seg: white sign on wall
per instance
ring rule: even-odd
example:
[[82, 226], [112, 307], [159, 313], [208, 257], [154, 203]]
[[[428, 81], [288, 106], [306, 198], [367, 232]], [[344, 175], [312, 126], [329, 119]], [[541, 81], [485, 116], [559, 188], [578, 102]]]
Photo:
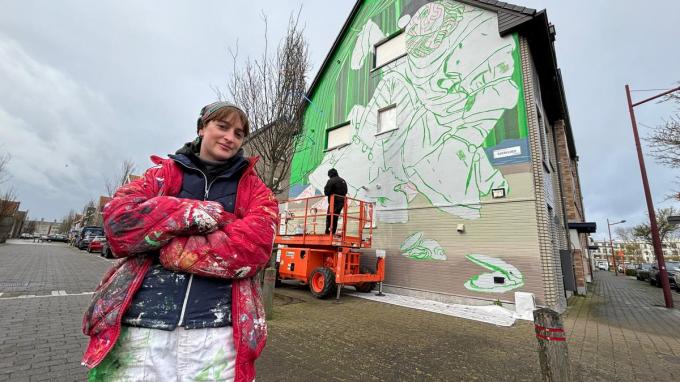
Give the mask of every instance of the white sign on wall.
[[494, 159], [496, 159], [515, 156], [521, 155], [521, 147], [519, 146], [512, 146], [514, 147], [510, 147], [493, 151], [493, 155]]

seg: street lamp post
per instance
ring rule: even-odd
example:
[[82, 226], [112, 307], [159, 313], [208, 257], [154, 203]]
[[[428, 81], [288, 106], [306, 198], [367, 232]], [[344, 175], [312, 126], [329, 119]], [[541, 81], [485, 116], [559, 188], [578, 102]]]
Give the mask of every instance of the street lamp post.
[[629, 110], [637, 152], [642, 180], [644, 189], [650, 222], [650, 227], [655, 256], [659, 269], [659, 277], [662, 285], [665, 304], [666, 308], [673, 308], [673, 302], [670, 290], [668, 274], [665, 265], [660, 237], [657, 224], [655, 212], [648, 180], [635, 117], [634, 111], [634, 107], [674, 92], [680, 90], [680, 86], [652, 97], [643, 100], [636, 103], [633, 103], [630, 91], [629, 85], [625, 85]]
[[616, 276], [618, 276], [616, 260], [611, 233], [611, 226], [614, 225], [624, 223], [626, 222], [626, 220], [622, 220], [614, 223], [610, 223], [608, 218], [607, 221], [608, 229], [610, 241], [610, 246], [612, 253], [612, 258], [614, 267], [615, 275]]

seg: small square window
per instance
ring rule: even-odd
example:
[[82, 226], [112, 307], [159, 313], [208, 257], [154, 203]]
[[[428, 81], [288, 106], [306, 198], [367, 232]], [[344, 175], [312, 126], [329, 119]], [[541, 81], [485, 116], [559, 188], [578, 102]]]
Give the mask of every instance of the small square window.
[[349, 122], [342, 125], [333, 128], [327, 131], [327, 150], [342, 146], [350, 143], [351, 137], [351, 125]]
[[375, 63], [374, 67], [377, 68], [387, 64], [406, 54], [406, 46], [405, 33], [402, 32], [378, 43], [375, 47]]
[[397, 129], [397, 121], [396, 105], [392, 105], [390, 106], [379, 110], [378, 115], [377, 134]]

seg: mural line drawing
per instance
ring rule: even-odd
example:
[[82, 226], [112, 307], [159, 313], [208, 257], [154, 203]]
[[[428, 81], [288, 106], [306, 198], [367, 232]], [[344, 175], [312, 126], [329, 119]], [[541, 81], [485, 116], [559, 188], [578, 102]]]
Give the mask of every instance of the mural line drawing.
[[465, 258], [478, 265], [492, 272], [476, 275], [467, 280], [464, 285], [469, 290], [478, 292], [503, 293], [523, 286], [525, 280], [523, 274], [514, 266], [504, 261], [497, 258], [485, 255], [475, 254], [468, 254]]
[[[499, 170], [493, 167], [483, 146], [486, 139], [505, 111], [518, 105], [519, 88], [512, 75], [515, 71], [517, 43], [512, 36], [499, 37], [496, 16], [489, 12], [451, 1], [437, 1], [421, 6], [410, 19], [402, 17], [400, 23], [405, 23], [406, 57], [382, 67], [382, 76], [366, 105], [354, 104], [347, 117], [350, 122], [351, 139], [348, 145], [326, 152], [320, 164], [309, 174], [309, 183], [319, 191], [325, 186], [327, 170], [335, 167], [347, 182], [353, 197], [376, 202], [377, 220], [389, 223], [408, 223], [408, 205], [418, 195], [424, 196], [431, 205], [446, 213], [466, 219], [475, 219], [480, 217], [480, 198], [499, 188], [509, 191], [509, 185]], [[366, 48], [385, 33], [369, 19], [357, 34], [351, 57], [351, 71], [368, 64], [372, 49]], [[396, 130], [378, 134], [378, 112], [392, 105], [396, 105]]]
[[416, 232], [403, 241], [400, 247], [403, 256], [416, 260], [447, 260], [444, 249], [440, 246], [438, 242], [432, 239], [425, 239], [422, 232]]

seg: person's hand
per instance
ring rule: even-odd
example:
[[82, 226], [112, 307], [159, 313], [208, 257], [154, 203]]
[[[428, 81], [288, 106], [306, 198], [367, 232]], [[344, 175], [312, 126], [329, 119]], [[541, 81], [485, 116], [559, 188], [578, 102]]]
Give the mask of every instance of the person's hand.
[[223, 216], [225, 212], [222, 206], [219, 202], [206, 201], [191, 211], [189, 226], [193, 232], [200, 234], [205, 234], [213, 232], [221, 226], [220, 222], [223, 220]]

